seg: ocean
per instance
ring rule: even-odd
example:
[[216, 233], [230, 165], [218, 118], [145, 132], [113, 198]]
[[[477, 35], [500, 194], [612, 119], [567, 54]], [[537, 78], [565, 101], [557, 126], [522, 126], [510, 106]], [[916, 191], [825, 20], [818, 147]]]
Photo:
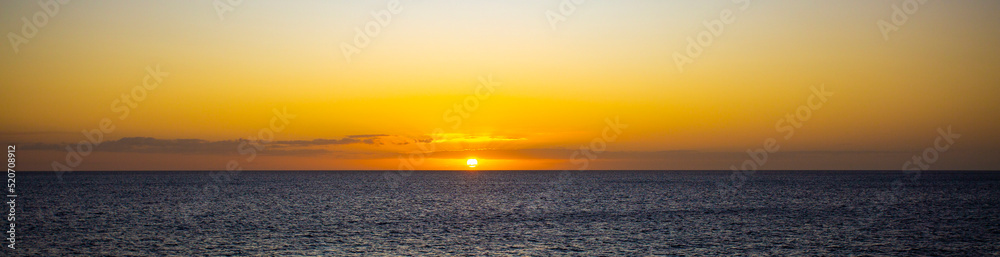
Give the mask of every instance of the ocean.
[[659, 256], [742, 255], [746, 256], [847, 255], [901, 256], [951, 255], [1000, 256], [1000, 172], [935, 171], [922, 173], [918, 177], [898, 171], [761, 171], [736, 180], [729, 171], [417, 171], [410, 173], [374, 171], [276, 171], [229, 174], [161, 171], [157, 172], [74, 172], [58, 177], [52, 172], [18, 173], [17, 250], [3, 252], [31, 256], [213, 256], [224, 255], [297, 256], [468, 255], [483, 256]]

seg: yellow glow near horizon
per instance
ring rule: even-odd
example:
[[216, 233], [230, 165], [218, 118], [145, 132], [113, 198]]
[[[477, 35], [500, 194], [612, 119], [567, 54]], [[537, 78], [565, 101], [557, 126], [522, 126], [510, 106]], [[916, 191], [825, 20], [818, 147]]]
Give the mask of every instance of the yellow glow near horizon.
[[478, 163], [477, 159], [468, 159], [466, 163], [470, 168], [475, 168], [478, 164]]
[[[23, 19], [47, 14], [35, 1], [6, 1], [0, 12], [0, 33], [25, 36], [25, 42], [5, 40], [0, 52], [0, 95], [8, 96], [0, 105], [5, 112], [0, 140], [27, 146], [38, 143], [37, 161], [23, 164], [30, 169], [51, 170], [52, 161], [67, 162], [65, 145], [89, 139], [80, 131], [93, 131], [105, 117], [113, 120], [116, 130], [103, 136], [105, 142], [128, 137], [207, 140], [214, 143], [161, 146], [135, 145], [144, 154], [163, 157], [184, 148], [206, 156], [190, 166], [170, 163], [151, 164], [150, 169], [218, 169], [241, 152], [222, 143], [260, 135], [278, 108], [296, 116], [273, 139], [297, 143], [263, 148], [248, 169], [287, 169], [279, 160], [294, 159], [298, 169], [399, 169], [399, 155], [433, 151], [403, 168], [465, 170], [471, 155], [485, 160], [489, 169], [576, 169], [584, 159], [569, 160], [572, 153], [604, 136], [605, 119], [618, 117], [628, 128], [599, 155], [584, 154], [590, 168], [677, 168], [727, 169], [733, 163], [710, 154], [670, 161], [684, 151], [735, 153], [737, 159], [766, 139], [786, 136], [774, 124], [808, 102], [811, 86], [824, 85], [836, 95], [797, 129], [779, 151], [850, 152], [881, 160], [880, 166], [851, 166], [871, 168], [898, 168], [898, 161], [877, 154], [921, 152], [939, 127], [953, 126], [964, 139], [954, 150], [979, 151], [977, 169], [996, 169], [993, 152], [1000, 152], [1000, 104], [1000, 47], [999, 1], [947, 1], [919, 6], [901, 25], [892, 21], [897, 2], [853, 0], [785, 2], [779, 5], [753, 1], [585, 1], [553, 29], [545, 13], [560, 8], [560, 1], [399, 1], [400, 12], [384, 17], [388, 1], [309, 1], [293, 4], [274, 0], [248, 1], [221, 16], [203, 1], [135, 1], [113, 0], [65, 4], [44, 26], [26, 26]], [[117, 157], [129, 149], [98, 148], [79, 169], [99, 170], [141, 167], [139, 162]], [[141, 91], [149, 66], [170, 74], [153, 90]], [[887, 19], [896, 27], [886, 40], [877, 23]], [[674, 58], [677, 53], [693, 58], [680, 72]], [[360, 46], [348, 61], [340, 46], [344, 43]], [[497, 82], [496, 88], [479, 88], [481, 76]], [[735, 10], [729, 23], [717, 23], [721, 13]], [[805, 160], [788, 167], [823, 168]], [[379, 31], [376, 36], [358, 37], [361, 30]], [[768, 167], [780, 167], [783, 159], [774, 157]], [[746, 12], [736, 3], [751, 3]]]

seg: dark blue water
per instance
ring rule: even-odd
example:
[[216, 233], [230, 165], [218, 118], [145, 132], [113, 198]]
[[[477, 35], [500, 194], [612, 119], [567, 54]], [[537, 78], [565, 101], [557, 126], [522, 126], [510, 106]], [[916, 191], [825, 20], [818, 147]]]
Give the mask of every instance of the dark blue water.
[[379, 255], [613, 255], [618, 256], [707, 255], [999, 255], [1000, 246], [1000, 172], [924, 172], [918, 179], [899, 172], [758, 172], [728, 190], [730, 172], [587, 171], [564, 174], [554, 171], [415, 172], [411, 175], [379, 172], [287, 172], [245, 172], [221, 179], [206, 172], [76, 172], [64, 175], [62, 182], [52, 173], [19, 173], [18, 254], [50, 256], [79, 255], [183, 255], [306, 255], [310, 256]]

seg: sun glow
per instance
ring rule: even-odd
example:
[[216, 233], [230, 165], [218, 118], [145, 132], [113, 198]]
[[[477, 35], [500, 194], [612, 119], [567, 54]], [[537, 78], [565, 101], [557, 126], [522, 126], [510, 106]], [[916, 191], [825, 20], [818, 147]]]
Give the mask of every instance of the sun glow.
[[470, 168], [474, 168], [475, 167], [479, 164], [478, 163], [477, 159], [468, 159], [466, 163]]

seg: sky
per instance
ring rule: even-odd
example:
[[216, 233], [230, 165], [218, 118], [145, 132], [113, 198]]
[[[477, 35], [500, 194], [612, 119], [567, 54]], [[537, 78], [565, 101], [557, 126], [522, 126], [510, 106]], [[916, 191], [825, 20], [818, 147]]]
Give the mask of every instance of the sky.
[[[19, 169], [38, 171], [139, 170], [356, 170], [662, 169], [666, 170], [795, 169], [964, 169], [991, 170], [1000, 168], [1000, 49], [1000, 2], [994, 1], [666, 1], [479, 0], [323, 1], [42, 1], [0, 2], [0, 31], [6, 36], [0, 49], [1, 140], [15, 147]], [[476, 168], [465, 166], [471, 157], [480, 160]]]

